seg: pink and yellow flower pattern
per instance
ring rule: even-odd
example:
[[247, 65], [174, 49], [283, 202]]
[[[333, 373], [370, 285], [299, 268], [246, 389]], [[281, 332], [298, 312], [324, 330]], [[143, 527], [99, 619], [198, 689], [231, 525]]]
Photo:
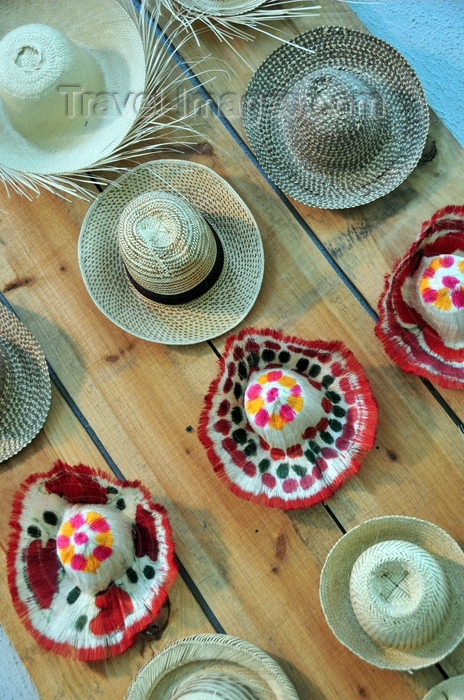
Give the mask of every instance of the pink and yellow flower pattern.
[[106, 518], [96, 511], [91, 510], [86, 512], [79, 511], [66, 520], [61, 526], [56, 540], [59, 556], [63, 564], [71, 567], [74, 571], [78, 571], [95, 574], [102, 562], [112, 555], [113, 536], [110, 526]]
[[303, 406], [304, 400], [301, 394], [301, 387], [295, 378], [280, 370], [271, 370], [260, 375], [255, 382], [250, 383], [247, 387], [245, 395], [245, 407], [248, 414], [252, 416], [257, 426], [262, 427], [269, 427], [275, 430], [282, 430], [288, 423], [292, 422]]
[[419, 289], [423, 302], [427, 304], [431, 304], [439, 309], [446, 311], [464, 308], [464, 259], [453, 255], [442, 255], [431, 258], [426, 268], [421, 275], [419, 283]]

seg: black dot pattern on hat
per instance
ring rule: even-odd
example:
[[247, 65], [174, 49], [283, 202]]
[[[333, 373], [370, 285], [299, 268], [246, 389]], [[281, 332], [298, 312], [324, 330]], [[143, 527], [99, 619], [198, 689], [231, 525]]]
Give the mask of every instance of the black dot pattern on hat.
[[152, 579], [155, 575], [155, 568], [150, 565], [146, 565], [143, 570], [143, 572], [144, 576], [148, 579]]
[[80, 588], [76, 586], [69, 592], [66, 599], [69, 605], [70, 604], [71, 605], [77, 601], [81, 594], [81, 590]]
[[81, 615], [76, 619], [75, 623], [75, 627], [78, 631], [82, 631], [86, 625], [88, 620], [88, 619], [87, 615]]
[[56, 526], [58, 522], [58, 518], [56, 514], [54, 512], [50, 511], [45, 511], [43, 514], [43, 518], [45, 522], [46, 523], [53, 526]]
[[28, 534], [32, 537], [35, 538], [40, 538], [42, 533], [41, 532], [40, 528], [36, 526], [29, 526], [27, 529]]

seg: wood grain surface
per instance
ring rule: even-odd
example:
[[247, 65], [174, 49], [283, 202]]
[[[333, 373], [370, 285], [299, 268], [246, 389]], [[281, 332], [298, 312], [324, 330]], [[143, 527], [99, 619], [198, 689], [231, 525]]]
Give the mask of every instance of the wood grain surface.
[[[90, 664], [70, 662], [40, 648], [25, 631], [10, 604], [3, 567], [1, 621], [43, 698], [122, 698], [134, 674], [152, 654], [174, 638], [213, 629], [193, 596], [201, 594], [217, 627], [259, 645], [280, 662], [304, 700], [419, 699], [446, 674], [464, 673], [464, 645], [440, 664], [412, 674], [384, 671], [359, 660], [336, 640], [323, 618], [318, 595], [320, 571], [331, 547], [345, 531], [369, 518], [386, 514], [405, 514], [432, 520], [463, 544], [464, 536], [462, 513], [464, 474], [462, 465], [464, 404], [461, 393], [441, 390], [435, 395], [419, 378], [404, 373], [392, 363], [373, 334], [375, 311], [385, 272], [416, 236], [421, 222], [441, 205], [462, 201], [463, 150], [432, 114], [432, 135], [437, 144], [437, 158], [421, 165], [396, 191], [372, 204], [350, 210], [330, 212], [291, 203], [268, 182], [236, 136], [244, 136], [239, 116], [225, 114], [222, 120], [213, 114], [203, 120], [204, 139], [175, 157], [189, 158], [208, 166], [226, 179], [251, 208], [261, 231], [265, 254], [264, 282], [256, 304], [241, 326], [274, 327], [306, 338], [342, 339], [364, 366], [380, 409], [376, 444], [356, 478], [348, 480], [328, 503], [289, 513], [252, 504], [234, 496], [214, 474], [195, 433], [202, 402], [217, 365], [214, 350], [223, 351], [225, 336], [189, 347], [160, 346], [135, 338], [115, 326], [94, 306], [83, 284], [77, 261], [77, 239], [88, 204], [77, 200], [66, 202], [45, 192], [36, 200], [0, 197], [0, 251], [0, 291], [40, 342], [63, 390], [54, 389], [51, 413], [41, 434], [30, 446], [2, 466], [1, 475], [5, 507], [0, 516], [0, 543], [5, 557], [9, 509], [14, 491], [30, 472], [48, 467], [57, 458], [109, 469], [113, 461], [128, 479], [140, 479], [168, 509], [178, 556], [189, 575], [178, 578], [172, 590], [173, 613], [161, 642], [146, 644], [142, 640], [115, 660]], [[216, 102], [225, 92], [242, 95], [252, 71], [229, 49], [204, 32], [201, 47], [192, 42], [181, 49], [187, 64], [198, 56], [211, 54], [204, 65], [218, 67], [217, 56], [232, 69], [207, 86]], [[344, 3], [327, 0], [319, 17], [299, 20], [287, 28], [293, 35], [313, 26], [334, 23], [360, 27], [360, 22]], [[278, 43], [262, 35], [256, 43], [236, 41], [236, 49], [254, 69]], [[98, 450], [93, 437], [97, 436], [105, 450]]]

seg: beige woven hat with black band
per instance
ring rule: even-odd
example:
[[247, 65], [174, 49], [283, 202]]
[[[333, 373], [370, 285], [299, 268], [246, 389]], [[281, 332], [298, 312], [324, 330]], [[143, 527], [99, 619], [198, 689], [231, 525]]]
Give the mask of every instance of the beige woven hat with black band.
[[298, 696], [293, 686], [278, 664], [267, 654], [257, 647], [236, 637], [219, 634], [194, 635], [180, 640], [168, 646], [146, 664], [138, 673], [127, 692], [124, 700], [298, 700]]
[[387, 43], [371, 35], [343, 27], [320, 27], [298, 36], [272, 53], [256, 71], [247, 89], [243, 102], [243, 122], [253, 149], [264, 170], [284, 192], [299, 201], [312, 206], [335, 209], [362, 205], [388, 193], [400, 184], [416, 166], [424, 148], [429, 123], [428, 108], [420, 81], [403, 56]]
[[464, 637], [464, 553], [459, 545], [449, 534], [433, 523], [411, 517], [397, 516], [387, 516], [369, 520], [345, 534], [330, 551], [321, 573], [320, 592], [321, 604], [328, 623], [338, 640], [363, 659], [379, 667], [400, 670], [412, 670], [426, 667], [438, 662], [454, 650]]
[[[138, 115], [132, 100], [144, 92], [146, 77], [144, 46], [138, 28], [117, 0], [90, 0], [53, 2], [49, 0], [2, 0], [0, 7], [0, 141], [1, 145], [0, 170], [44, 175], [75, 172], [88, 167], [109, 156], [128, 133]], [[108, 103], [113, 96], [121, 105]]]
[[28, 330], [14, 314], [9, 311], [0, 302], [0, 462], [5, 461], [29, 444], [41, 429], [48, 413], [51, 399], [51, 386], [45, 357], [38, 343]]
[[187, 344], [199, 342], [221, 334], [238, 324], [250, 310], [258, 294], [263, 277], [264, 261], [261, 237], [255, 220], [247, 207], [237, 194], [221, 177], [205, 166], [180, 160], [158, 160], [139, 166], [121, 177], [106, 189], [91, 206], [83, 222], [79, 242], [79, 262], [84, 281], [93, 300], [103, 313], [121, 328], [141, 338], [166, 344]]

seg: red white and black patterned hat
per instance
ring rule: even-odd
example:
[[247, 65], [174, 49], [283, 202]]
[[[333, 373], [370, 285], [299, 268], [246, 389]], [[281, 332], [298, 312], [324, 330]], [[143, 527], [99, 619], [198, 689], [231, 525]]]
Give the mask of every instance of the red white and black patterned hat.
[[37, 641], [44, 647], [64, 655], [87, 661], [103, 659], [121, 653], [133, 643], [137, 633], [147, 627], [158, 614], [177, 573], [169, 523], [165, 509], [152, 501], [149, 492], [137, 481], [121, 481], [84, 465], [71, 466], [59, 461], [48, 473], [34, 473], [22, 484], [15, 497], [10, 524], [11, 529], [7, 561], [9, 585], [14, 605], [22, 621]]
[[386, 351], [403, 370], [415, 373], [445, 387], [464, 390], [464, 206], [449, 205], [435, 212], [431, 219], [422, 224], [419, 236], [405, 255], [395, 263], [392, 274], [386, 277], [385, 288], [379, 302], [379, 319], [375, 330]]
[[331, 496], [342, 483], [360, 469], [362, 459], [373, 446], [378, 418], [377, 406], [364, 371], [351, 352], [342, 342], [309, 341], [286, 335], [274, 330], [247, 328], [227, 339], [223, 357], [219, 361], [219, 372], [210, 387], [201, 416], [198, 433], [214, 469], [236, 494], [262, 504], [287, 509], [309, 506]]

